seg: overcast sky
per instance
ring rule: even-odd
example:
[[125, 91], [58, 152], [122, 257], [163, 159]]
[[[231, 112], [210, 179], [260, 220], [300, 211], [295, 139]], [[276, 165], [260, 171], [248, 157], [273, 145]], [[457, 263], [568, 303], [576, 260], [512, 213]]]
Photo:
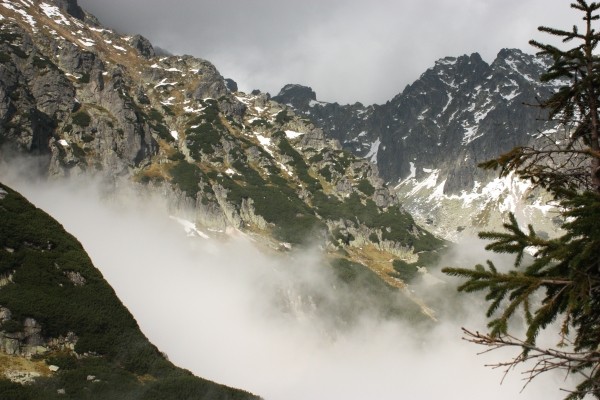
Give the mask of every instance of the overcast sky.
[[534, 52], [527, 42], [533, 38], [545, 40], [537, 31], [539, 24], [567, 29], [579, 19], [569, 8], [570, 0], [291, 0], [79, 0], [80, 5], [100, 18], [103, 24], [124, 33], [139, 33], [149, 38], [155, 45], [177, 54], [189, 54], [212, 61], [224, 76], [235, 80], [243, 92], [259, 89], [275, 95], [285, 83], [298, 83], [313, 87], [319, 100], [344, 103], [383, 103], [399, 93], [439, 58], [478, 52], [490, 63], [501, 48], [508, 47]]

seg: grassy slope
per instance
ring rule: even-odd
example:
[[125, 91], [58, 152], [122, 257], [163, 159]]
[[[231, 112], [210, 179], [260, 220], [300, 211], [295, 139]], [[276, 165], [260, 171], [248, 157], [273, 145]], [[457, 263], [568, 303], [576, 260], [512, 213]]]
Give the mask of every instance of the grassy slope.
[[[42, 325], [44, 337], [56, 337], [73, 331], [79, 338], [74, 350], [79, 354], [89, 353], [96, 355], [80, 358], [68, 352], [47, 354], [39, 357], [49, 363], [61, 366], [58, 373], [38, 380], [35, 384], [26, 387], [0, 380], [0, 398], [21, 399], [178, 399], [252, 399], [256, 396], [195, 377], [190, 372], [174, 367], [142, 333], [133, 317], [119, 300], [113, 290], [94, 266], [78, 241], [64, 230], [61, 225], [10, 188], [0, 184], [0, 188], [7, 193], [0, 201], [0, 274], [13, 274], [13, 282], [0, 289], [0, 305], [12, 311], [12, 320], [0, 326], [0, 331], [8, 327], [12, 330], [18, 329], [24, 318], [33, 317]], [[67, 276], [68, 271], [78, 273], [87, 281], [83, 286], [75, 286]], [[94, 375], [99, 382], [86, 380], [88, 375]], [[66, 395], [57, 395], [57, 389], [65, 389]]]

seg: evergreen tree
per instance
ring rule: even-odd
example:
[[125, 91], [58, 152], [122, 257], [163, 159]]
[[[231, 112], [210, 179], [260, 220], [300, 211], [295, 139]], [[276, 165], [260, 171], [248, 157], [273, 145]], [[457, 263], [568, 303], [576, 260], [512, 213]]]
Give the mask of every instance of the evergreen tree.
[[[529, 361], [529, 380], [547, 371], [561, 369], [581, 376], [577, 388], [569, 393], [567, 399], [582, 399], [588, 394], [600, 399], [600, 121], [598, 109], [600, 90], [600, 59], [595, 53], [600, 36], [593, 27], [599, 17], [600, 3], [578, 0], [570, 6], [583, 13], [584, 28], [581, 33], [576, 25], [569, 31], [540, 26], [540, 31], [559, 37], [566, 43], [576, 42], [576, 46], [563, 51], [552, 45], [531, 41], [542, 56], [550, 57], [552, 64], [541, 81], [556, 81], [560, 87], [554, 95], [540, 103], [551, 119], [560, 123], [564, 138], [549, 137], [539, 146], [518, 147], [494, 160], [481, 164], [486, 169], [500, 169], [500, 176], [513, 172], [547, 189], [560, 203], [566, 221], [562, 227], [566, 233], [555, 239], [542, 238], [531, 225], [523, 231], [512, 214], [505, 226], [506, 232], [481, 232], [480, 237], [493, 241], [486, 247], [493, 252], [515, 254], [515, 268], [507, 273], [499, 272], [492, 262], [472, 268], [444, 268], [445, 273], [467, 279], [457, 290], [465, 292], [485, 291], [490, 305], [487, 311], [489, 333], [483, 333], [464, 330], [469, 341], [494, 348], [514, 346], [522, 350], [516, 358], [497, 364], [508, 369]], [[557, 320], [561, 326], [559, 342], [556, 348], [539, 347], [536, 342], [539, 333]], [[509, 334], [509, 319], [523, 310], [527, 327], [525, 337], [519, 338]], [[535, 254], [532, 261], [524, 265], [525, 252], [534, 250]]]

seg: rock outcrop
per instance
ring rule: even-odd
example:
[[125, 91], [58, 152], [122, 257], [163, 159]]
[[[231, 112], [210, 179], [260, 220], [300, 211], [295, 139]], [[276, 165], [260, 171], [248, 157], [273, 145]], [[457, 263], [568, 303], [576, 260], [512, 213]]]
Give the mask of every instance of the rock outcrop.
[[375, 163], [384, 180], [393, 185], [404, 207], [416, 217], [420, 224], [453, 241], [462, 234], [473, 234], [482, 229], [500, 229], [509, 212], [517, 213], [524, 224], [535, 222], [543, 231], [554, 232], [557, 227], [544, 217], [548, 210], [543, 193], [533, 192], [531, 186], [512, 178], [497, 181], [497, 172], [481, 170], [478, 165], [518, 146], [536, 143], [541, 137], [557, 135], [557, 128], [535, 104], [558, 89], [560, 82], [540, 83], [540, 76], [548, 67], [548, 60], [512, 49], [503, 49], [490, 65], [477, 54], [440, 59], [417, 80], [386, 104], [368, 106], [318, 102], [311, 88], [287, 84], [274, 99], [286, 104], [322, 129], [326, 137], [338, 140], [344, 148]]
[[539, 77], [547, 67], [547, 61], [517, 50], [503, 49], [491, 65], [487, 63], [476, 53], [455, 58], [450, 57], [439, 60], [416, 81], [386, 104], [367, 106], [361, 104], [347, 105], [319, 102], [311, 88], [287, 84], [274, 99], [291, 106], [322, 129], [327, 137], [339, 140], [343, 147], [378, 164], [382, 178], [391, 183], [410, 177], [414, 170], [415, 178], [422, 178], [427, 174], [423, 169], [440, 169], [439, 182], [446, 181], [443, 189], [445, 194], [457, 194], [464, 190], [471, 190], [476, 181], [489, 180], [491, 175], [477, 168], [478, 163], [489, 159], [516, 146], [529, 143], [542, 131], [556, 127], [552, 123], [547, 123], [540, 109], [526, 104], [536, 104], [538, 98], [545, 98], [556, 89], [552, 84], [540, 84]]
[[77, 0], [50, 0], [53, 2], [61, 9], [65, 11], [68, 14], [80, 20], [85, 20], [85, 13], [82, 8], [78, 5]]

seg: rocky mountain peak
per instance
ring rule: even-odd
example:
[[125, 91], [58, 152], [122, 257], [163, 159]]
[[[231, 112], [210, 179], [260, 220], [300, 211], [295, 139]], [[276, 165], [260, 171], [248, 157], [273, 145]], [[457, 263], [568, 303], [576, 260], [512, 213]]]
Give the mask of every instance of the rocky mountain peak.
[[307, 109], [312, 103], [316, 101], [316, 94], [311, 87], [309, 87], [297, 84], [286, 84], [280, 91], [278, 95], [273, 97], [273, 100], [283, 104], [288, 104], [297, 109]]
[[139, 34], [134, 36], [129, 40], [129, 44], [139, 52], [142, 57], [149, 59], [155, 57], [156, 55], [154, 48], [148, 39]]
[[506, 60], [517, 59], [525, 62], [529, 62], [532, 60], [531, 55], [528, 54], [519, 49], [513, 48], [504, 48], [499, 51], [497, 55], [496, 60]]
[[[303, 107], [296, 110], [322, 128], [327, 136], [339, 140], [344, 148], [377, 164], [379, 171], [388, 183], [397, 185], [406, 207], [418, 215], [432, 215], [431, 210], [446, 197], [461, 196], [465, 193], [476, 192], [480, 194], [484, 187], [495, 178], [495, 174], [479, 169], [476, 165], [516, 146], [529, 144], [542, 131], [548, 131], [555, 128], [536, 107], [527, 107], [522, 104], [535, 104], [536, 99], [547, 97], [558, 88], [551, 83], [540, 83], [539, 77], [547, 68], [548, 60], [513, 49], [502, 49], [492, 63], [488, 64], [478, 53], [440, 59], [416, 80], [386, 104], [368, 107], [342, 106], [335, 103], [313, 102], [311, 108]], [[420, 187], [430, 188], [425, 196]], [[422, 208], [422, 204], [430, 204], [433, 208]], [[429, 202], [422, 197], [433, 196]]]
[[468, 66], [476, 66], [487, 65], [479, 53], [473, 53], [469, 55], [463, 55], [456, 57], [445, 57], [435, 61], [434, 66], [428, 70], [438, 71], [443, 70], [456, 70], [472, 68]]
[[77, 0], [51, 0], [50, 2], [54, 4], [62, 10], [68, 14], [80, 20], [85, 20], [85, 13], [81, 7], [78, 4]]
[[522, 81], [524, 85], [538, 84], [540, 76], [549, 66], [548, 59], [544, 57], [536, 57], [525, 53], [518, 49], [502, 49], [498, 54], [496, 58], [491, 65], [496, 74], [501, 74], [507, 79]]
[[[499, 148], [506, 150], [524, 140], [538, 129], [532, 121], [539, 121], [536, 109], [522, 110], [522, 102], [533, 102], [553, 87], [539, 84], [539, 77], [545, 66], [544, 60], [515, 49], [502, 49], [492, 64], [486, 63], [478, 53], [440, 59], [402, 92], [385, 105], [368, 107], [340, 106], [336, 104], [316, 103], [308, 110], [305, 106], [296, 108], [324, 129], [325, 134], [338, 140], [348, 149], [377, 163], [384, 178], [389, 181], [401, 180], [411, 175], [417, 159], [423, 166], [415, 171], [417, 177], [424, 175], [423, 169], [438, 169], [447, 154], [449, 175], [443, 192], [453, 193], [472, 188], [477, 175], [476, 162], [497, 153]], [[457, 162], [456, 155], [467, 150], [470, 156], [460, 157]], [[524, 120], [518, 124], [514, 119], [515, 114]], [[284, 93], [278, 100], [286, 98]], [[497, 136], [501, 130], [505, 134]], [[456, 167], [456, 162], [464, 166]]]
[[439, 103], [442, 109], [445, 103], [441, 104], [444, 99], [440, 99], [440, 94], [446, 92], [455, 92], [458, 90], [466, 90], [475, 86], [474, 82], [478, 81], [490, 71], [490, 67], [481, 57], [477, 52], [470, 55], [464, 55], [457, 57], [448, 57], [440, 59], [435, 62], [434, 66], [425, 71], [416, 81], [406, 86], [405, 90], [392, 99], [391, 103], [401, 103], [410, 97], [419, 96], [425, 96], [430, 98], [427, 102]]

